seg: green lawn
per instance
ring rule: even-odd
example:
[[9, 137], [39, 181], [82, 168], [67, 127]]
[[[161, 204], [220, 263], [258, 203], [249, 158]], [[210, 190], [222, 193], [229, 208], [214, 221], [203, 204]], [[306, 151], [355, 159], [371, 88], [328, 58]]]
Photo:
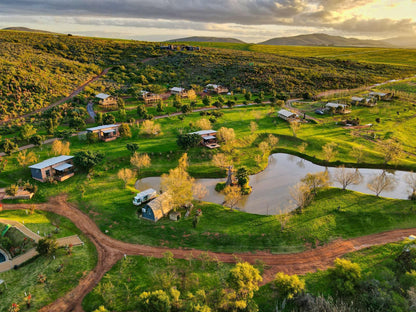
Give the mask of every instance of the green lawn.
[[[11, 270], [6, 272], [0, 273], [0, 278], [6, 282], [7, 286], [7, 290], [2, 294], [0, 294], [0, 311], [7, 311], [12, 303], [18, 303], [22, 310], [26, 310], [24, 299], [25, 294], [32, 293], [32, 306], [28, 311], [37, 311], [42, 307], [52, 302], [66, 293], [76, 286], [81, 278], [87, 274], [95, 266], [97, 259], [95, 248], [93, 244], [69, 221], [51, 213], [37, 212], [33, 215], [23, 215], [21, 211], [4, 211], [0, 213], [0, 218], [11, 218], [21, 221], [25, 220], [25, 224], [33, 230], [37, 228], [47, 231], [55, 228], [50, 222], [59, 220], [62, 231], [59, 235], [71, 235], [78, 234], [85, 244], [84, 246], [73, 247], [73, 255], [67, 256], [65, 249], [59, 249], [54, 259], [50, 257], [43, 256], [39, 256], [27, 262], [16, 270]], [[47, 280], [44, 284], [38, 283], [38, 274], [46, 274]], [[59, 273], [55, 271], [60, 264], [64, 265], [63, 271]]]

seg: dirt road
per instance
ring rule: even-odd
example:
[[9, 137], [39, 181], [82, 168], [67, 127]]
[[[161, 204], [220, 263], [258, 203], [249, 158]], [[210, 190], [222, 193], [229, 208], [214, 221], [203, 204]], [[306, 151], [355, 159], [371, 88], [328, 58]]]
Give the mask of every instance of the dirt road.
[[[97, 225], [84, 213], [79, 210], [74, 204], [68, 203], [65, 196], [52, 197], [47, 203], [36, 205], [36, 209], [53, 212], [70, 219], [94, 244], [97, 250], [98, 256], [97, 267], [81, 280], [78, 286], [64, 296], [40, 310], [44, 312], [49, 311], [83, 311], [81, 304], [84, 297], [94, 288], [104, 275], [124, 254], [129, 255], [151, 256], [161, 258], [165, 252], [170, 251], [177, 258], [186, 259], [190, 257], [197, 257], [206, 251], [187, 249], [173, 249], [125, 243], [109, 237], [100, 231]], [[294, 254], [272, 254], [267, 252], [245, 253], [238, 253], [232, 254], [208, 252], [209, 255], [223, 262], [234, 263], [237, 258], [252, 263], [258, 260], [263, 261], [269, 268], [263, 276], [263, 283], [270, 282], [275, 274], [280, 271], [290, 274], [302, 274], [329, 267], [337, 257], [341, 257], [346, 253], [376, 245], [384, 244], [400, 240], [416, 232], [416, 228], [411, 229], [395, 230], [347, 240], [340, 239], [318, 248]], [[7, 210], [18, 209], [30, 209], [32, 204], [3, 204], [3, 209]]]

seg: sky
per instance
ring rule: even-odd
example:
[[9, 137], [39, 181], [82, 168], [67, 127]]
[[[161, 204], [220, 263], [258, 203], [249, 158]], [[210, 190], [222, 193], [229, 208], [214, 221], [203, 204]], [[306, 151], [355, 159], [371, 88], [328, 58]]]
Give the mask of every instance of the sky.
[[416, 35], [416, 0], [0, 0], [0, 28], [20, 26], [76, 35], [143, 40], [148, 41], [160, 41], [190, 36], [231, 37], [254, 43], [277, 37], [313, 33], [322, 33], [367, 39], [381, 39], [393, 37]]

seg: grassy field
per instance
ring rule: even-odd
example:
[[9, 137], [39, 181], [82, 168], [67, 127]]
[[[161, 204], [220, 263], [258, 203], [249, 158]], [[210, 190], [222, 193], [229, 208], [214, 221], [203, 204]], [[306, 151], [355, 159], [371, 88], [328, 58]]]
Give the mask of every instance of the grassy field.
[[[33, 230], [48, 231], [55, 229], [51, 222], [60, 224], [61, 231], [56, 237], [78, 234], [85, 244], [84, 246], [74, 247], [72, 255], [69, 257], [64, 249], [58, 249], [55, 259], [45, 256], [39, 256], [27, 262], [18, 269], [0, 273], [0, 278], [6, 282], [7, 286], [7, 290], [2, 294], [0, 294], [0, 311], [7, 311], [12, 303], [18, 303], [22, 310], [35, 311], [57, 299], [76, 286], [81, 278], [96, 265], [96, 253], [94, 245], [87, 240], [71, 222], [54, 214], [42, 212], [37, 212], [33, 215], [27, 215], [22, 211], [4, 211], [0, 213], [0, 218], [10, 218], [19, 221], [25, 221], [25, 225]], [[24, 301], [25, 294], [32, 294], [32, 304], [30, 309], [27, 309]], [[38, 274], [46, 275], [47, 279], [43, 284], [38, 282]], [[59, 273], [55, 271], [60, 264], [64, 265], [63, 271]]]

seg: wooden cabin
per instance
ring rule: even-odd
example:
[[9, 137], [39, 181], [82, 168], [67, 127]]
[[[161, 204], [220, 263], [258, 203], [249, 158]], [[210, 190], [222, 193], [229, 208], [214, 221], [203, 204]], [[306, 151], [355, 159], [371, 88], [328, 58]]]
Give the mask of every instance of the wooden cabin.
[[142, 218], [155, 222], [168, 215], [169, 213], [173, 208], [172, 199], [170, 195], [170, 194], [165, 192], [148, 203], [142, 208]]
[[58, 181], [63, 181], [73, 176], [74, 175], [73, 166], [73, 161], [72, 163], [73, 156], [62, 155], [60, 156], [54, 157], [43, 161], [43, 162], [29, 166], [31, 170], [32, 178], [41, 182], [45, 182], [52, 178]]
[[189, 134], [199, 134], [197, 135], [201, 136], [201, 145], [202, 145], [211, 149], [217, 148], [221, 146], [218, 144], [216, 135], [217, 131], [213, 130], [200, 130], [202, 131], [193, 132]]
[[160, 95], [156, 94], [146, 91], [141, 91], [140, 99], [141, 99], [147, 104], [153, 103], [157, 102], [163, 98]]
[[212, 91], [218, 94], [224, 93], [228, 93], [229, 89], [220, 85], [214, 84], [208, 84], [207, 83], [206, 88], [208, 91]]
[[338, 114], [347, 114], [351, 112], [352, 111], [348, 110], [348, 105], [346, 104], [336, 103], [330, 102], [325, 105], [325, 107], [326, 109], [334, 112]]
[[117, 106], [117, 99], [113, 96], [104, 93], [100, 93], [96, 95], [96, 98], [99, 99], [99, 105], [103, 106], [104, 107], [112, 107]]
[[297, 114], [287, 110], [283, 109], [281, 109], [278, 113], [278, 117], [285, 120], [290, 122], [298, 119], [298, 115]]
[[174, 87], [170, 89], [171, 94], [176, 95], [181, 95], [183, 97], [187, 96], [187, 92], [184, 88], [178, 87]]
[[119, 125], [113, 124], [109, 124], [111, 125], [104, 125], [91, 128], [87, 128], [87, 133], [97, 133], [98, 135], [98, 139], [105, 142], [114, 140], [118, 137], [120, 136], [119, 131], [118, 132]]

